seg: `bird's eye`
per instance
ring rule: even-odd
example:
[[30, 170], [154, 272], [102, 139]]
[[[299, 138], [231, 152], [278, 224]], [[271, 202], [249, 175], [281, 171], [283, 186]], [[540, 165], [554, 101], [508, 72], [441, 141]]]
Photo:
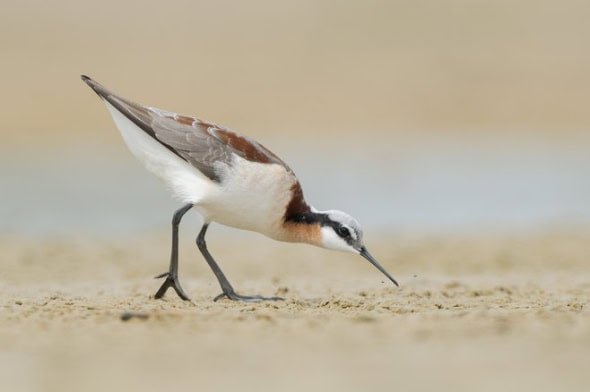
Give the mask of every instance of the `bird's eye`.
[[350, 233], [349, 229], [343, 226], [341, 226], [336, 229], [337, 234], [341, 237], [344, 238], [350, 237]]

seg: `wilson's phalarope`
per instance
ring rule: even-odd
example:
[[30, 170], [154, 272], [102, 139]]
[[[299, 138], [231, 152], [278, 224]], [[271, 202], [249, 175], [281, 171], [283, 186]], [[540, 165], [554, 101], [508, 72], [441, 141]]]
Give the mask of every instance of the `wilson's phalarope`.
[[223, 292], [215, 300], [224, 297], [234, 300], [253, 301], [282, 299], [277, 297], [247, 296], [237, 294], [207, 249], [205, 235], [211, 222], [261, 233], [278, 241], [299, 242], [359, 254], [365, 258], [397, 285], [396, 281], [369, 253], [363, 243], [363, 234], [358, 222], [346, 213], [336, 210], [318, 211], [306, 203], [300, 183], [294, 173], [279, 157], [257, 142], [224, 127], [195, 118], [137, 104], [113, 93], [84, 74], [82, 79], [105, 103], [131, 152], [153, 173], [165, 182], [176, 197], [186, 204], [174, 213], [172, 223], [172, 245], [169, 271], [156, 277], [166, 279], [154, 297], [160, 299], [171, 286], [183, 300], [189, 300], [178, 281], [178, 227], [184, 214], [194, 208], [205, 220], [196, 240], [199, 249], [220, 283]]

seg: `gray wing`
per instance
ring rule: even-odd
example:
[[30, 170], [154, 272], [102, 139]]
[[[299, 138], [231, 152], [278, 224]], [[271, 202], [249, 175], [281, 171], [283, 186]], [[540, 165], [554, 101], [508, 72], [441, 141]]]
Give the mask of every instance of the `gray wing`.
[[192, 125], [185, 124], [172, 117], [154, 114], [151, 120], [150, 125], [154, 132], [154, 136], [159, 142], [172, 148], [174, 152], [211, 179], [217, 181], [221, 181], [215, 167], [222, 163], [230, 166], [232, 162], [232, 149], [218, 139], [212, 134], [215, 129], [211, 124], [202, 123], [195, 118]]
[[292, 173], [291, 169], [279, 158], [269, 150], [254, 140], [241, 135], [227, 128], [189, 116], [180, 115], [162, 110], [143, 106], [113, 93], [85, 75], [81, 79], [88, 84], [99, 96], [107, 101], [144, 131], [172, 152], [195, 167], [210, 179], [218, 182], [222, 180], [215, 169], [221, 164], [232, 165], [234, 154], [250, 161], [271, 164], [280, 164]]
[[151, 126], [157, 140], [166, 145], [171, 147], [175, 152], [210, 178], [215, 180], [220, 181], [215, 169], [221, 163], [228, 165], [232, 165], [234, 155], [253, 162], [268, 164], [278, 164], [284, 167], [288, 172], [293, 173], [291, 169], [276, 155], [256, 141], [227, 128], [192, 117], [163, 112], [158, 109], [148, 108], [153, 114]]

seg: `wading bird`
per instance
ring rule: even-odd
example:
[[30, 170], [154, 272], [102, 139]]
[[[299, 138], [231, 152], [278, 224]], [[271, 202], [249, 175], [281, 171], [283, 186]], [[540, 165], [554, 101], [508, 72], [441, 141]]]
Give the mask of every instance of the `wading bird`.
[[231, 227], [258, 232], [280, 241], [309, 243], [320, 247], [356, 253], [365, 258], [397, 285], [396, 280], [373, 258], [364, 245], [362, 228], [352, 216], [338, 210], [318, 211], [306, 203], [300, 183], [292, 170], [276, 155], [256, 141], [224, 127], [196, 118], [141, 105], [113, 93], [87, 76], [81, 75], [82, 80], [104, 101], [128, 148], [146, 168], [166, 183], [172, 192], [184, 205], [174, 213], [172, 221], [172, 246], [169, 270], [155, 278], [166, 278], [154, 298], [161, 298], [171, 286], [183, 300], [189, 300], [178, 280], [178, 228], [184, 214], [194, 208], [202, 217], [204, 222], [196, 240], [197, 246], [218, 280], [223, 292], [215, 300], [226, 297], [232, 300], [248, 301], [279, 300], [283, 298], [241, 295], [236, 292], [207, 249], [205, 236], [210, 223], [215, 222]]

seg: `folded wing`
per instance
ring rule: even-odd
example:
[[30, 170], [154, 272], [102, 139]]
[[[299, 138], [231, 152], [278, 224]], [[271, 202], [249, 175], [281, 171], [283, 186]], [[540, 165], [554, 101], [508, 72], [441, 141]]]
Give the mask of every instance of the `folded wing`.
[[218, 182], [223, 180], [216, 168], [223, 164], [231, 166], [234, 161], [233, 154], [250, 161], [266, 164], [280, 164], [292, 173], [291, 169], [276, 155], [256, 141], [227, 128], [195, 118], [141, 105], [113, 93], [87, 76], [82, 76], [82, 80], [88, 84], [99, 96], [108, 102], [126, 117], [145, 132], [169, 150], [196, 168], [211, 180]]

